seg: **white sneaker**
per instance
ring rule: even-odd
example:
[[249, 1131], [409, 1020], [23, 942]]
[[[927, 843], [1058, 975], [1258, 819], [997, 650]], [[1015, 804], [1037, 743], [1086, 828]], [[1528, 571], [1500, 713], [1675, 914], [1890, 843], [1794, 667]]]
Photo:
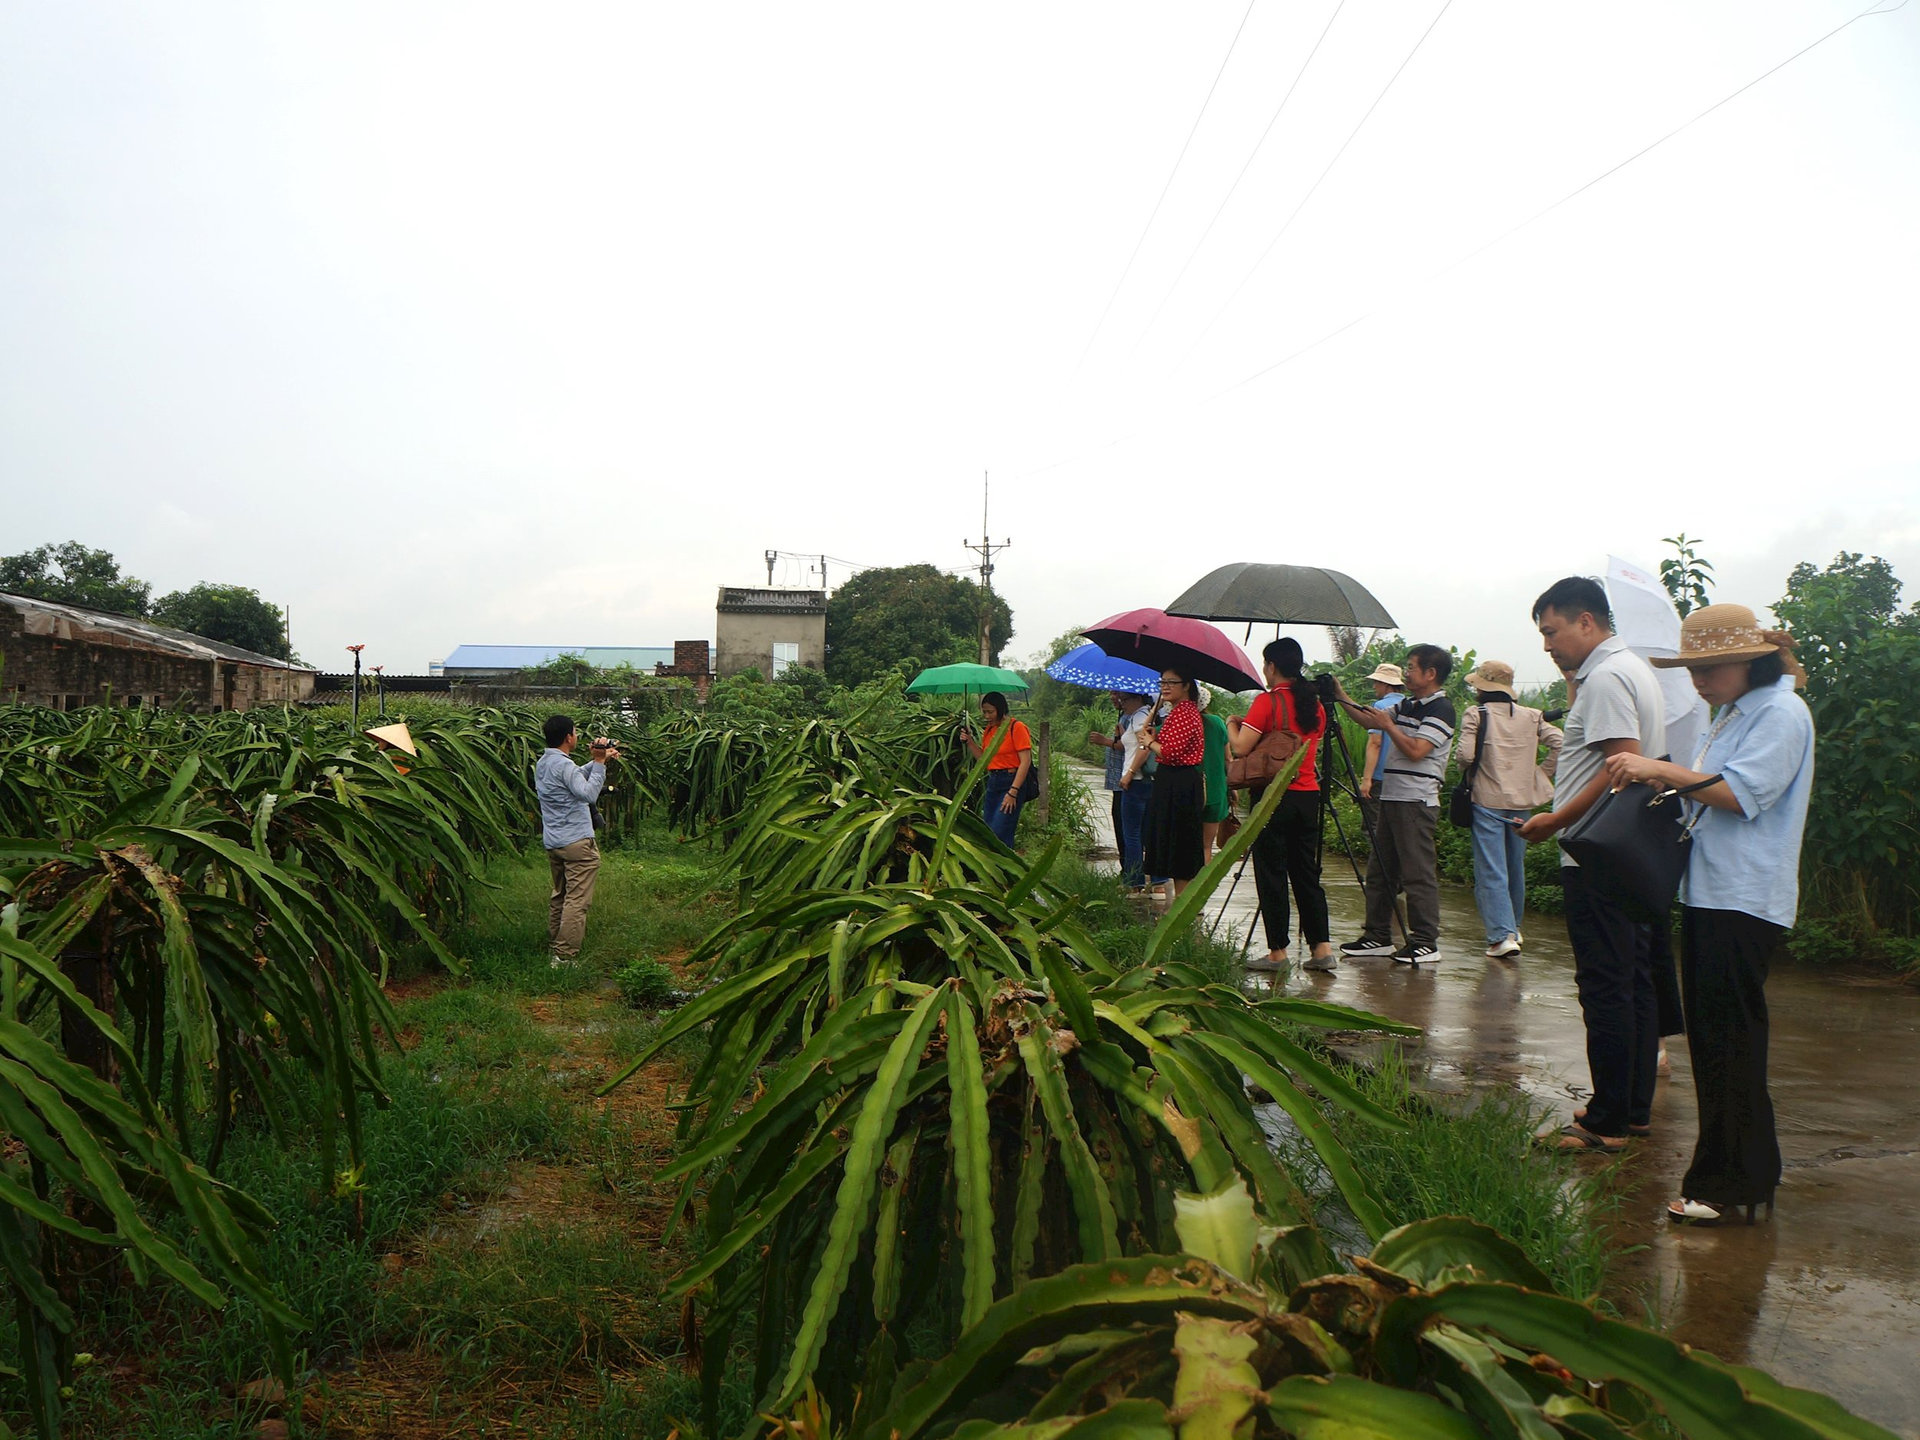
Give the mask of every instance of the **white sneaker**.
[[558, 971], [570, 969], [575, 965], [576, 960], [555, 954], [550, 957], [550, 969]]
[[1516, 936], [1509, 935], [1485, 950], [1486, 956], [1490, 958], [1506, 958], [1517, 954], [1521, 951], [1521, 946]]

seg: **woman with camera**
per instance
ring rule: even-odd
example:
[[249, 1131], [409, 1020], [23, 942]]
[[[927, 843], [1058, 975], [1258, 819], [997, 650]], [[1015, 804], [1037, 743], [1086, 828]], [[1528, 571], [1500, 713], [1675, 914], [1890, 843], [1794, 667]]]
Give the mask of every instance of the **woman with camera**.
[[1747, 607], [1719, 603], [1692, 611], [1683, 621], [1679, 656], [1653, 659], [1654, 666], [1688, 668], [1696, 691], [1716, 713], [1691, 767], [1628, 752], [1607, 757], [1605, 768], [1616, 789], [1632, 782], [1680, 789], [1716, 777], [1718, 782], [1689, 796], [1693, 844], [1681, 891], [1681, 966], [1685, 1019], [1699, 1110], [1699, 1134], [1680, 1197], [1668, 1204], [1668, 1217], [1678, 1223], [1719, 1224], [1743, 1210], [1749, 1224], [1762, 1204], [1770, 1214], [1782, 1164], [1767, 1081], [1768, 1013], [1764, 992], [1769, 965], [1797, 911], [1799, 855], [1813, 775], [1814, 729], [1810, 711], [1794, 690], [1803, 677], [1785, 632], [1761, 629]]

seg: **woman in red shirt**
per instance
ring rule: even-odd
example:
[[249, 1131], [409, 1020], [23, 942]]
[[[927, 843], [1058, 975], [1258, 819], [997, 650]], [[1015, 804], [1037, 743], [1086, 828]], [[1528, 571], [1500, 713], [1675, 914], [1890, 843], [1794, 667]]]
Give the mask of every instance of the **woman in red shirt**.
[[1190, 675], [1172, 666], [1162, 672], [1160, 698], [1173, 706], [1148, 745], [1159, 766], [1146, 818], [1144, 838], [1145, 874], [1169, 877], [1176, 897], [1203, 865], [1203, 835], [1204, 783], [1201, 767], [1205, 749], [1204, 724], [1198, 707], [1199, 689]]
[[1312, 684], [1303, 678], [1304, 650], [1291, 636], [1270, 641], [1263, 651], [1263, 672], [1269, 690], [1252, 704], [1244, 720], [1230, 721], [1230, 750], [1237, 757], [1250, 753], [1265, 732], [1276, 729], [1298, 735], [1306, 755], [1274, 814], [1254, 841], [1252, 855], [1257, 894], [1269, 948], [1266, 958], [1248, 961], [1250, 971], [1277, 972], [1289, 966], [1289, 882], [1298, 905], [1301, 935], [1311, 948], [1306, 969], [1331, 972], [1338, 962], [1330, 940], [1329, 908], [1320, 874], [1321, 792], [1316, 769], [1317, 753], [1329, 720]]
[[[987, 767], [982, 813], [993, 833], [1010, 847], [1014, 844], [1021, 802], [1020, 795], [1032, 763], [1032, 739], [1028, 728], [1021, 721], [1013, 720]], [[979, 740], [966, 736], [968, 747], [976, 758], [984, 753], [985, 742], [1008, 718], [1008, 700], [1002, 692], [989, 692], [981, 698], [980, 713], [984, 736]]]

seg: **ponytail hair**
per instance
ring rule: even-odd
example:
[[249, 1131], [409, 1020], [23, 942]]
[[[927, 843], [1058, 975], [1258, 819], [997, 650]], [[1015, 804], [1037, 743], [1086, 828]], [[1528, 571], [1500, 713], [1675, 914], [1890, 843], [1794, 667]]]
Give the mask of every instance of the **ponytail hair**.
[[1295, 715], [1303, 733], [1310, 733], [1320, 725], [1322, 707], [1315, 687], [1303, 677], [1304, 655], [1300, 642], [1291, 637], [1280, 637], [1263, 647], [1263, 657], [1287, 682], [1293, 701]]

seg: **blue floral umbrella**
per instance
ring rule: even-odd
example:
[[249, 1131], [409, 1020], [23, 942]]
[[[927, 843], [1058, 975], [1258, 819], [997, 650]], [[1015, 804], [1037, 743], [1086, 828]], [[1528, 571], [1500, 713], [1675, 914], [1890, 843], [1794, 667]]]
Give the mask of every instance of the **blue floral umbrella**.
[[1157, 693], [1160, 682], [1159, 673], [1146, 666], [1108, 655], [1099, 645], [1089, 642], [1070, 651], [1045, 667], [1046, 674], [1064, 682], [1096, 690], [1112, 690], [1151, 697]]

